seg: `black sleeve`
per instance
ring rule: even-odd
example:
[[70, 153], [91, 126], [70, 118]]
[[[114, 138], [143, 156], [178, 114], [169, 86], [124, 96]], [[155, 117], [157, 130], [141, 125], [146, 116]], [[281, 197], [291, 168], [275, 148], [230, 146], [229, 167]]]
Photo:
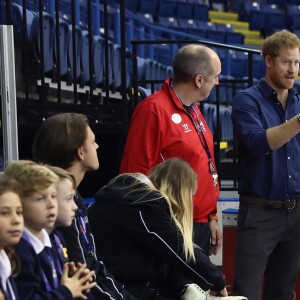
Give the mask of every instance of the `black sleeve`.
[[61, 300], [72, 299], [72, 295], [68, 288], [60, 284], [57, 288], [47, 292], [43, 279], [42, 269], [34, 250], [28, 242], [21, 240], [16, 247], [16, 252], [19, 258], [21, 266], [20, 273], [16, 278], [16, 282], [20, 299], [25, 300]]
[[191, 278], [192, 282], [199, 284], [203, 289], [208, 290], [208, 289], [219, 290], [223, 289], [226, 285], [221, 272], [200, 249], [195, 249], [196, 263], [188, 262], [183, 251], [183, 238], [180, 232], [171, 218], [167, 204], [163, 198], [161, 200], [145, 202], [136, 206], [134, 210], [137, 218], [138, 226], [135, 225], [130, 228], [130, 232], [132, 232], [132, 237], [136, 239], [137, 243], [141, 244], [147, 249], [149, 249], [164, 261], [167, 262], [174, 271], [180, 272], [181, 276]]

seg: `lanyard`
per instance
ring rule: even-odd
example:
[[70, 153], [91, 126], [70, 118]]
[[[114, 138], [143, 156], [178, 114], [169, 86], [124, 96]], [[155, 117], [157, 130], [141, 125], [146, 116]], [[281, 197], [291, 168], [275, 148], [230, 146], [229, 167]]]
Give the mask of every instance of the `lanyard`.
[[[218, 181], [218, 174], [217, 174], [215, 166], [213, 162], [212, 157], [205, 135], [205, 128], [201, 120], [200, 119], [198, 114], [195, 108], [194, 103], [190, 106], [193, 112], [186, 110], [192, 122], [197, 134], [204, 149], [206, 153], [208, 159], [209, 171], [212, 177], [215, 190], [217, 189]], [[172, 83], [170, 83], [170, 86], [173, 91], [182, 104], [183, 106], [184, 104], [180, 97], [174, 91]], [[194, 119], [193, 115], [194, 113], [195, 117]], [[196, 122], [195, 120], [196, 117]]]
[[87, 215], [83, 206], [82, 199], [80, 195], [79, 195], [76, 190], [75, 198], [78, 209], [75, 216], [76, 221], [79, 227], [80, 235], [84, 243], [87, 250], [90, 254], [94, 255], [94, 249], [93, 245], [89, 239], [87, 235], [86, 224]]
[[[207, 155], [209, 164], [209, 170], [212, 175], [215, 176], [217, 175], [216, 170], [214, 164], [212, 160], [212, 156], [206, 139], [204, 132], [205, 132], [205, 128], [201, 120], [200, 119], [198, 114], [194, 106], [194, 104], [192, 104], [191, 107], [193, 112], [196, 117], [197, 124], [195, 121], [195, 119], [192, 114], [188, 111], [187, 111], [191, 120], [193, 124], [197, 134], [204, 149]], [[180, 99], [178, 96], [177, 97]]]

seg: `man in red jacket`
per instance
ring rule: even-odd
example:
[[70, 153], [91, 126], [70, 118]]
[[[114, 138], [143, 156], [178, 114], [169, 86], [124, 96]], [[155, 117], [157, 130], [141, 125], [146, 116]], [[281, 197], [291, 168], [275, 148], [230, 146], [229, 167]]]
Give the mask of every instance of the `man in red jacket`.
[[213, 138], [208, 126], [197, 104], [207, 98], [214, 85], [219, 84], [218, 77], [221, 72], [221, 62], [216, 52], [206, 46], [193, 44], [182, 47], [173, 58], [173, 77], [166, 80], [160, 90], [143, 100], [136, 108], [133, 114], [121, 164], [120, 172], [141, 172], [147, 174], [156, 164], [173, 157], [179, 157], [188, 162], [198, 175], [198, 188], [194, 198], [194, 242], [202, 248], [207, 255], [217, 254], [221, 244], [221, 234], [218, 226], [216, 212], [216, 202], [219, 195], [218, 177], [214, 159], [214, 149]]

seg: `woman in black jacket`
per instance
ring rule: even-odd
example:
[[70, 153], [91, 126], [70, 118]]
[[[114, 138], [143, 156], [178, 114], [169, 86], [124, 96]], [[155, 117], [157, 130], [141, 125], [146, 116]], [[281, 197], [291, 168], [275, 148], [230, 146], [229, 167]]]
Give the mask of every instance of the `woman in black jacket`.
[[193, 283], [197, 284], [204, 290], [218, 291], [225, 297], [227, 293], [222, 273], [218, 269], [201, 250], [192, 243], [193, 220], [192, 203], [192, 198], [197, 188], [197, 175], [183, 159], [174, 158], [160, 164], [154, 168], [148, 177], [139, 173], [121, 174], [112, 180], [96, 194], [96, 201], [88, 210], [89, 219], [95, 239], [96, 247], [110, 270], [120, 282], [124, 284], [126, 289], [134, 295], [143, 299], [162, 299], [164, 295], [170, 299], [179, 299], [181, 290], [186, 284]]

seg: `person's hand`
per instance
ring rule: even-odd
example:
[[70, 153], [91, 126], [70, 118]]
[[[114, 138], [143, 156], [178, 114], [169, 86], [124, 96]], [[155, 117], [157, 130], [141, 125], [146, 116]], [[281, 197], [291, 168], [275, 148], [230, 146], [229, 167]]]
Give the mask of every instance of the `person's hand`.
[[1, 291], [0, 289], [0, 300], [5, 300], [4, 296]]
[[225, 288], [221, 290], [216, 292], [217, 291], [212, 291], [210, 290], [209, 294], [213, 296], [227, 297], [228, 295], [228, 293], [226, 287]]
[[[69, 289], [72, 294], [73, 299], [74, 298], [87, 299], [86, 294], [85, 296], [83, 292], [87, 292], [96, 285], [96, 282], [92, 282], [95, 272], [88, 269], [87, 269], [85, 264], [78, 264], [77, 268], [75, 269], [73, 265], [65, 264], [63, 268], [63, 272], [61, 282], [61, 284], [65, 286]], [[71, 274], [73, 272], [74, 272], [73, 276], [69, 277], [69, 270]]]
[[210, 220], [209, 222], [209, 226], [211, 233], [211, 244], [209, 252], [209, 255], [216, 255], [218, 252], [221, 246], [222, 236], [222, 234], [218, 225], [218, 222], [215, 220]]

